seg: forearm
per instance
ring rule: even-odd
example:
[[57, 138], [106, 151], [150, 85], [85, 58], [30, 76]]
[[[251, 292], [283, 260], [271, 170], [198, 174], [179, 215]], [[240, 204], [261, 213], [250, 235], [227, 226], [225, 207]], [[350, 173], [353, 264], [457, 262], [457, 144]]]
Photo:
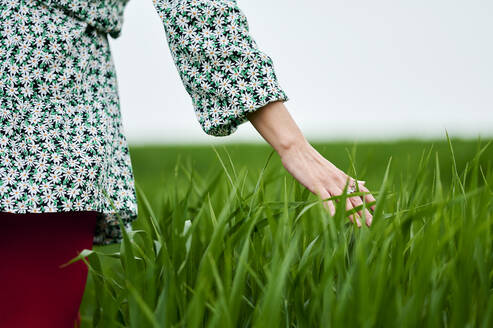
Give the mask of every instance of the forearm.
[[251, 123], [260, 134], [276, 151], [282, 157], [285, 152], [296, 147], [304, 147], [310, 145], [293, 119], [282, 101], [276, 101], [268, 104], [262, 108], [254, 112], [247, 114], [247, 117]]
[[[258, 110], [247, 114], [247, 118], [266, 141], [277, 151], [286, 170], [298, 181], [312, 192], [319, 195], [323, 199], [327, 199], [333, 195], [341, 195], [344, 189], [350, 186], [358, 191], [369, 192], [363, 197], [352, 197], [346, 198], [346, 209], [349, 210], [354, 207], [363, 207], [363, 198], [368, 203], [376, 201], [368, 189], [364, 186], [364, 182], [357, 182], [326, 159], [310, 145], [289, 113], [281, 100], [269, 104]], [[372, 216], [368, 209], [358, 211], [356, 216], [365, 217], [366, 224], [370, 227]], [[325, 203], [333, 216], [335, 212], [335, 206], [331, 200]], [[361, 226], [360, 220], [356, 218], [357, 225]], [[350, 219], [354, 222], [354, 215], [350, 215]], [[375, 209], [374, 205], [370, 208]]]

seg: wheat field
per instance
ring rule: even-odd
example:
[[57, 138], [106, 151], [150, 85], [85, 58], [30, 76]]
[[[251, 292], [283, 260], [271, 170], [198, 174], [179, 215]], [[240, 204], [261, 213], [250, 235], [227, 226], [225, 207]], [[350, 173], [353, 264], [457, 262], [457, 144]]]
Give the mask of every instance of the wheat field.
[[377, 199], [372, 227], [358, 228], [349, 221], [347, 212], [339, 200], [336, 215], [332, 218], [319, 199], [294, 180], [283, 168], [278, 156], [266, 145], [235, 144], [224, 146], [154, 146], [131, 148], [139, 205], [139, 218], [121, 244], [97, 247], [83, 252], [79, 258], [89, 264], [90, 272], [81, 309], [83, 327], [426, 327], [489, 327], [493, 325], [493, 149], [488, 140], [443, 139], [434, 141], [405, 140], [385, 143], [319, 143], [313, 144], [325, 157], [354, 177], [364, 180]]

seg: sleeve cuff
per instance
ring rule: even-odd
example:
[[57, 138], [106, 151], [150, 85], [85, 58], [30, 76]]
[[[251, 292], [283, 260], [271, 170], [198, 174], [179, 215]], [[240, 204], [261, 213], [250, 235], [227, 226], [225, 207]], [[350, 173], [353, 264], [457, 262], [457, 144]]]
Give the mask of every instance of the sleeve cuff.
[[280, 101], [285, 102], [289, 100], [288, 96], [275, 80], [268, 88], [268, 90], [263, 90], [259, 92], [254, 92], [248, 91], [239, 95], [232, 100], [228, 97], [224, 98], [215, 97], [211, 98], [209, 94], [205, 97], [197, 96], [193, 97], [193, 103], [195, 112], [198, 120], [204, 132], [209, 135], [214, 136], [227, 136], [232, 134], [237, 130], [238, 126], [248, 121], [247, 113], [255, 112], [271, 102]]

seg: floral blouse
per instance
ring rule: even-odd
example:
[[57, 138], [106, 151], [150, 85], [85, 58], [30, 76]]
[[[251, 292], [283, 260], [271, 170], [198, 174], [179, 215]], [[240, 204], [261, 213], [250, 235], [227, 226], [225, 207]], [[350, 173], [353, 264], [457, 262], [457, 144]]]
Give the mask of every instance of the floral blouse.
[[[25, 213], [91, 210], [100, 212], [93, 244], [108, 244], [120, 242], [122, 237], [117, 218], [120, 217], [127, 229], [137, 216], [137, 203], [130, 157], [122, 125], [115, 70], [108, 42], [108, 35], [115, 38], [121, 35], [124, 8], [128, 0], [0, 0], [0, 212]], [[153, 0], [154, 7], [161, 19], [172, 55], [182, 81], [192, 100], [197, 119], [205, 133], [215, 136], [226, 136], [234, 132], [239, 125], [247, 121], [246, 114], [276, 100], [288, 101], [287, 96], [278, 83], [271, 58], [260, 50], [249, 33], [247, 19], [234, 0]]]

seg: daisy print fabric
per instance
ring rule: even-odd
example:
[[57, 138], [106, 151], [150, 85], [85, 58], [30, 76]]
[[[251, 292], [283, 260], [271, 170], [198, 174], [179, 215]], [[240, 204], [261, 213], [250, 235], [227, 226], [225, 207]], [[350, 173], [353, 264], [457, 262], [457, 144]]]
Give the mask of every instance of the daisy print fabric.
[[[121, 35], [124, 9], [128, 0], [0, 0], [0, 212], [27, 213], [74, 211], [96, 211], [100, 213], [93, 243], [97, 245], [121, 242], [120, 218], [125, 229], [132, 229], [131, 224], [137, 217], [138, 211], [131, 160], [122, 125], [116, 75], [107, 36], [116, 37]], [[259, 49], [250, 35], [246, 18], [233, 0], [178, 0], [174, 1], [154, 0], [153, 4], [162, 22], [171, 52], [182, 81], [192, 100], [197, 119], [205, 133], [216, 136], [225, 136], [234, 132], [239, 125], [247, 121], [246, 115], [273, 101], [289, 99], [278, 83], [271, 58]]]
[[35, 1], [0, 0], [0, 139], [0, 212], [27, 213], [94, 210], [100, 213], [94, 239], [94, 244], [109, 244], [121, 241], [121, 233], [117, 217], [120, 216], [127, 227], [138, 215], [130, 157], [121, 124], [116, 78], [106, 35], [89, 26], [86, 22], [73, 18], [57, 8], [44, 6]]
[[154, 6], [158, 12], [163, 23], [171, 52], [183, 83], [192, 100], [197, 118], [206, 134], [217, 136], [225, 136], [235, 132], [238, 126], [247, 121], [246, 113], [254, 111], [271, 102], [279, 100], [287, 101], [288, 97], [279, 85], [271, 58], [259, 49], [255, 41], [250, 34], [246, 17], [234, 1], [222, 0], [218, 1], [208, 0], [153, 0]]

